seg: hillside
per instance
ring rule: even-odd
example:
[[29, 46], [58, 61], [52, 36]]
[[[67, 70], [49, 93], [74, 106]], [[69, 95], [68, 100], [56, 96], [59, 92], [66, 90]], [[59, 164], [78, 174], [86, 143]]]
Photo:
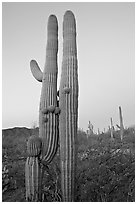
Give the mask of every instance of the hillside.
[[[78, 132], [78, 150], [77, 161], [76, 182], [77, 184], [75, 193], [77, 202], [127, 202], [131, 202], [135, 201], [135, 128], [127, 128], [124, 133], [124, 138], [122, 142], [120, 140], [119, 131], [115, 131], [113, 142], [110, 138], [110, 133], [108, 132], [104, 134], [94, 135], [87, 137], [86, 133], [80, 130]], [[38, 135], [38, 128], [34, 129], [22, 128], [14, 127], [16, 128], [2, 130], [3, 141], [2, 145], [3, 173], [2, 171], [3, 199], [4, 202], [25, 202], [25, 181], [24, 168], [27, 155], [26, 152], [26, 144], [29, 137], [33, 134]], [[58, 149], [58, 153], [52, 162], [46, 170], [45, 175], [43, 185], [43, 201], [61, 201], [60, 180], [59, 151]]]

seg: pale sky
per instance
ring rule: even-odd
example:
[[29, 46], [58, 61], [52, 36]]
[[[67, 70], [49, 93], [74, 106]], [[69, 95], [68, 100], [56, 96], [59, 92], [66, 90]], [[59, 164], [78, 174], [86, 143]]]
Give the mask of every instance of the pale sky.
[[111, 3], [95, 3], [91, 2], [87, 3], [81, 2], [76, 3], [72, 2], [66, 3], [62, 2], [50, 3], [46, 2], [40, 3], [18, 3], [8, 3], [3, 3], [2, 10], [2, 88], [2, 128], [19, 127], [23, 126], [30, 127], [36, 122], [38, 126], [39, 103], [41, 90], [41, 83], [35, 80], [31, 73], [29, 64], [31, 59], [36, 59], [42, 70], [45, 63], [47, 26], [47, 22], [49, 15], [53, 14], [57, 16], [59, 27], [59, 37], [58, 72], [59, 76], [58, 87], [60, 78], [62, 57], [62, 28], [63, 16], [66, 10], [71, 10], [75, 15], [77, 26], [77, 39], [78, 61], [79, 87], [79, 117], [78, 126], [86, 131], [88, 127], [88, 121], [90, 120], [96, 132], [99, 127], [100, 130], [107, 129], [110, 124], [110, 119], [112, 116], [114, 125], [119, 124], [119, 118], [118, 107], [121, 106], [123, 115], [124, 124], [126, 127], [135, 124], [135, 7], [135, 3]]

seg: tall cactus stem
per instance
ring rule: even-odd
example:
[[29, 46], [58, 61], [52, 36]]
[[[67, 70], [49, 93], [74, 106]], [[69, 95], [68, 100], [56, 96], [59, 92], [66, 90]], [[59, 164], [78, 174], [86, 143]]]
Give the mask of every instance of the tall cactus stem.
[[55, 155], [57, 150], [59, 133], [58, 129], [59, 121], [59, 112], [56, 111], [57, 107], [57, 80], [58, 68], [57, 63], [58, 41], [58, 25], [56, 16], [50, 15], [48, 20], [47, 33], [46, 59], [43, 73], [40, 69], [37, 62], [33, 59], [30, 63], [31, 70], [33, 75], [35, 79], [42, 83], [42, 88], [40, 101], [39, 112], [39, 138], [42, 141], [40, 146], [39, 140], [36, 138], [30, 139], [30, 143], [28, 143], [28, 157], [26, 163], [25, 173], [26, 177], [26, 199], [30, 201], [41, 201], [41, 195], [42, 181], [43, 171], [42, 164], [47, 165], [51, 162]]
[[66, 11], [63, 21], [63, 51], [62, 70], [59, 94], [60, 101], [59, 102], [59, 106], [61, 110], [59, 118], [60, 142], [60, 146], [61, 168], [61, 184], [63, 199], [63, 201], [74, 201], [75, 181], [76, 150], [77, 130], [78, 108], [78, 82], [77, 63], [77, 59], [76, 36], [76, 28], [75, 17], [71, 11]]
[[55, 110], [57, 106], [57, 79], [58, 69], [57, 62], [58, 42], [58, 25], [56, 17], [54, 15], [50, 15], [49, 20], [48, 18], [48, 23], [47, 30], [48, 28], [47, 35], [46, 60], [44, 70], [43, 72], [42, 87], [40, 102], [39, 117], [39, 135], [43, 140], [43, 144], [42, 153], [44, 162], [50, 163], [54, 156], [56, 152], [58, 140], [58, 134], [57, 127], [58, 123], [57, 121], [59, 118], [57, 114], [55, 114]]
[[50, 162], [53, 158], [56, 152], [58, 139], [57, 140], [58, 136], [57, 126], [59, 117], [55, 112], [57, 105], [57, 80], [58, 68], [57, 64], [58, 42], [58, 26], [57, 19], [55, 15], [50, 15], [48, 20], [47, 33], [47, 37], [46, 56], [46, 60], [43, 73], [40, 69], [36, 61], [32, 60], [30, 64], [32, 73], [35, 78], [39, 81], [42, 81], [42, 88], [40, 101], [39, 114], [39, 137], [42, 138], [43, 143], [42, 150], [42, 154], [44, 162], [50, 163]]

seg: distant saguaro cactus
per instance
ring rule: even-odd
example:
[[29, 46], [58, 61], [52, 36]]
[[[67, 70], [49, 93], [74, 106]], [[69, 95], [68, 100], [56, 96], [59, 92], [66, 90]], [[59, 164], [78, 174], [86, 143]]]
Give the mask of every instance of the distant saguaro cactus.
[[114, 130], [113, 121], [111, 117], [110, 122], [111, 127], [110, 128], [111, 138], [113, 141], [114, 137], [113, 134]]
[[88, 135], [90, 135], [90, 136], [94, 134], [93, 130], [94, 126], [92, 125], [90, 121], [89, 120], [88, 127]]
[[39, 114], [39, 139], [36, 137], [31, 137], [28, 143], [28, 158], [27, 158], [25, 171], [26, 177], [26, 201], [41, 201], [41, 192], [42, 168], [42, 164], [46, 165], [51, 162], [55, 154], [57, 149], [58, 137], [59, 137], [58, 132], [59, 109], [57, 106], [57, 80], [58, 68], [57, 63], [58, 41], [58, 26], [57, 19], [54, 15], [50, 15], [48, 20], [47, 33], [46, 61], [43, 73], [39, 67], [36, 61], [32, 60], [30, 63], [31, 70], [34, 77], [40, 82], [42, 82], [42, 88], [40, 101]]
[[59, 122], [60, 138], [60, 146], [61, 168], [61, 184], [63, 197], [63, 201], [74, 201], [75, 180], [76, 150], [77, 125], [78, 113], [78, 83], [77, 62], [77, 58], [76, 35], [76, 24], [74, 14], [70, 11], [66, 11], [63, 22], [63, 51], [62, 70], [60, 87], [59, 92], [59, 105], [61, 110]]
[[100, 135], [100, 131], [98, 127], [98, 135]]
[[122, 114], [122, 110], [120, 106], [119, 105], [119, 109], [120, 123], [120, 134], [121, 142], [123, 140], [124, 130], [123, 119]]

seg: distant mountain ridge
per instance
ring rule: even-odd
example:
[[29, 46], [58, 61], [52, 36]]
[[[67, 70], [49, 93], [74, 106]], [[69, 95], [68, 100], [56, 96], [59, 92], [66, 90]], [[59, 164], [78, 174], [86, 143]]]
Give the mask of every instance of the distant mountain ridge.
[[29, 136], [33, 134], [36, 134], [37, 136], [39, 129], [38, 127], [37, 127], [33, 129], [34, 128], [19, 127], [12, 127], [14, 128], [2, 129], [2, 136], [4, 137], [9, 135], [12, 136], [18, 136], [16, 135], [22, 136], [26, 136], [24, 137]]

